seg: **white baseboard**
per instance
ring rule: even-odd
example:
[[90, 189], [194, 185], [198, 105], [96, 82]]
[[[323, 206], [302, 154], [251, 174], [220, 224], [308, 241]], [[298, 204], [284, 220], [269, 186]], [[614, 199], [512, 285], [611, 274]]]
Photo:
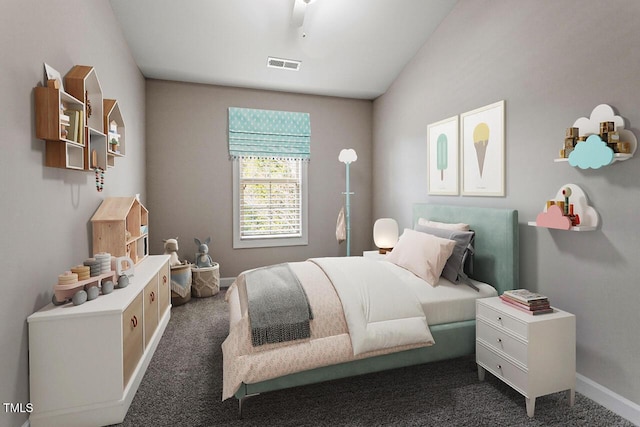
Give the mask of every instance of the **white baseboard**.
[[223, 288], [227, 288], [235, 281], [235, 277], [229, 277], [225, 278], [221, 278], [220, 281], [220, 287]]
[[592, 400], [633, 423], [637, 426], [640, 426], [640, 405], [637, 404], [621, 396], [590, 379], [580, 374], [576, 374], [576, 391], [582, 394]]

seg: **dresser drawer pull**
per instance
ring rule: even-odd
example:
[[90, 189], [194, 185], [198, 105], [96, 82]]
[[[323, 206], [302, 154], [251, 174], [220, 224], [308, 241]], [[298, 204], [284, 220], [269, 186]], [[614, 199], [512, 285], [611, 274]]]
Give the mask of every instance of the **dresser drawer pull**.
[[155, 292], [151, 292], [150, 295], [150, 301], [152, 304], [155, 300]]
[[134, 315], [131, 319], [131, 326], [134, 328], [136, 328], [138, 323], [137, 317]]
[[499, 371], [500, 370], [502, 369], [502, 366], [499, 364], [497, 364], [496, 367]]
[[497, 342], [501, 344], [502, 344], [502, 339], [501, 338], [497, 338]]
[[163, 284], [166, 284], [167, 282], [167, 276], [165, 275], [163, 275]]
[[498, 322], [501, 322], [502, 321], [502, 317], [500, 316], [498, 316], [497, 319]]

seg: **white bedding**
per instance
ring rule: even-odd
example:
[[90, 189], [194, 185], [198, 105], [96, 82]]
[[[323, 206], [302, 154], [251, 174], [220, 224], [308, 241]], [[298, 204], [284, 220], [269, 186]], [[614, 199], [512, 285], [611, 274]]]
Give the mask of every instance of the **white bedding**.
[[409, 271], [390, 262], [378, 261], [395, 274], [403, 279], [404, 283], [411, 286], [423, 307], [427, 322], [431, 326], [446, 323], [475, 319], [475, 300], [479, 298], [498, 296], [497, 291], [491, 285], [473, 280], [471, 281], [480, 289], [480, 293], [465, 284], [454, 284], [441, 276], [435, 288]]
[[[329, 277], [341, 300], [351, 339], [354, 355], [382, 349], [417, 343], [433, 344], [433, 338], [430, 333], [423, 309], [412, 288], [397, 279], [397, 275], [379, 262], [360, 257], [327, 257], [308, 260], [321, 267], [325, 274]], [[396, 283], [396, 291], [389, 293], [389, 283]]]

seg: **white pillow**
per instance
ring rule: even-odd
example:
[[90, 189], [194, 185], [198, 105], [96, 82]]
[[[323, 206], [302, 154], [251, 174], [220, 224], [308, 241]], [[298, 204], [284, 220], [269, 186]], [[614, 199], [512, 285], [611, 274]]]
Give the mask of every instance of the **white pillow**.
[[469, 231], [470, 229], [469, 224], [461, 223], [445, 223], [443, 222], [431, 221], [426, 218], [418, 218], [418, 225], [437, 228], [452, 230], [463, 231]]
[[403, 233], [391, 252], [386, 255], [386, 260], [404, 268], [421, 278], [431, 285], [435, 287], [446, 263], [448, 259], [451, 255], [455, 246], [455, 241], [434, 236], [430, 234], [420, 232], [405, 228]]

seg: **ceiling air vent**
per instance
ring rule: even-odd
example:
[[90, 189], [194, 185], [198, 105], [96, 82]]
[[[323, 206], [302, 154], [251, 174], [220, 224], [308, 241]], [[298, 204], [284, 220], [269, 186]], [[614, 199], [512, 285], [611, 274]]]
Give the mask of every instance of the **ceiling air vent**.
[[273, 68], [290, 70], [294, 71], [298, 71], [301, 65], [301, 61], [271, 57], [268, 56], [267, 67]]

